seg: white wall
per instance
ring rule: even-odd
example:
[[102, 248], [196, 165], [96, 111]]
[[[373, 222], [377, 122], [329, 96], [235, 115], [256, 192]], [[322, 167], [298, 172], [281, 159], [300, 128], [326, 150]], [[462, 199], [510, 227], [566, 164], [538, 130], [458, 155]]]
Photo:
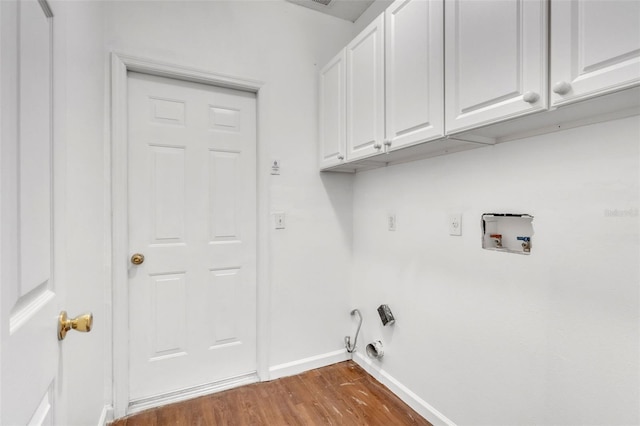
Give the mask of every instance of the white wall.
[[[358, 174], [354, 184], [354, 277], [351, 300], [365, 315], [360, 348], [374, 339], [382, 338], [386, 353], [380, 367], [458, 425], [593, 424], [625, 425], [639, 423], [639, 338], [640, 334], [639, 277], [640, 240], [639, 225], [640, 120], [638, 116]], [[534, 215], [531, 256], [481, 250], [480, 217], [485, 212], [528, 213]], [[382, 303], [389, 304], [398, 322], [392, 327], [383, 328], [375, 310]], [[448, 236], [447, 214], [462, 213], [462, 237]], [[397, 215], [397, 232], [386, 231], [386, 215], [391, 211]], [[612, 217], [608, 211], [621, 211], [626, 216]]]
[[[265, 107], [260, 111], [259, 145], [266, 148], [267, 155], [259, 159], [259, 179], [267, 179], [269, 210], [286, 212], [286, 230], [263, 230], [260, 236], [269, 240], [268, 264], [271, 275], [262, 278], [260, 285], [266, 286], [270, 298], [269, 365], [274, 366], [342, 349], [348, 308], [347, 287], [351, 237], [351, 181], [349, 177], [332, 175], [320, 176], [317, 165], [317, 70], [350, 39], [353, 24], [279, 0], [274, 1], [150, 2], [110, 2], [107, 8], [107, 49], [115, 51], [266, 83], [259, 95]], [[270, 162], [275, 158], [281, 163], [281, 176], [269, 176]]]

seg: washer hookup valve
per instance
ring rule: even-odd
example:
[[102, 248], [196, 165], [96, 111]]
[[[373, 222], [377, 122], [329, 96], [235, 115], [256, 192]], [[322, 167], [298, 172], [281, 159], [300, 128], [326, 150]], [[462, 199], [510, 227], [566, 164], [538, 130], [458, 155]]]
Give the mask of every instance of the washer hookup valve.
[[492, 239], [494, 243], [496, 248], [502, 248], [502, 235], [500, 234], [490, 234], [490, 238]]
[[531, 246], [530, 237], [523, 236], [519, 236], [518, 235], [517, 240], [523, 241], [522, 243], [522, 247], [524, 252], [530, 252], [531, 248]]

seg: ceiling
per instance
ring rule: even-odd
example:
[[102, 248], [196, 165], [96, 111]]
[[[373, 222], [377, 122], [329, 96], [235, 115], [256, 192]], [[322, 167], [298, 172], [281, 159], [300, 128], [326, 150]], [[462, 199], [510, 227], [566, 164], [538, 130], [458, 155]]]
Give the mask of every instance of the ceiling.
[[327, 14], [346, 20], [353, 22], [375, 1], [373, 0], [286, 0], [292, 3], [302, 6]]

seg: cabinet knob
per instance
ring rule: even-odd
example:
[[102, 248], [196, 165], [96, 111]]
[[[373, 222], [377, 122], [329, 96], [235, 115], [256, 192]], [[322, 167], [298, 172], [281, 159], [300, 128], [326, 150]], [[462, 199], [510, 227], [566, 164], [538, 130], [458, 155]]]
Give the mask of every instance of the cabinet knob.
[[374, 149], [380, 150], [382, 148], [382, 144], [378, 143], [376, 143], [373, 145]]
[[540, 97], [539, 96], [538, 94], [532, 91], [528, 91], [523, 94], [523, 100], [528, 103], [534, 103], [538, 101]]
[[392, 141], [390, 140], [385, 140], [384, 143], [385, 146], [390, 147], [392, 145]]
[[564, 81], [560, 81], [556, 83], [555, 83], [552, 89], [554, 93], [561, 95], [564, 95], [570, 92], [571, 88], [571, 86], [568, 82]]
[[337, 156], [338, 161], [339, 160], [344, 160], [344, 156], [340, 154]]

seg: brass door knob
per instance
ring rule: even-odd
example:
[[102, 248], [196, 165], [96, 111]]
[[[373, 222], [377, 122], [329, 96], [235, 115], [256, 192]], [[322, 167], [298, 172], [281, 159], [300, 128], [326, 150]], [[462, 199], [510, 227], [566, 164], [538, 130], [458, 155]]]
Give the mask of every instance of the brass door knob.
[[72, 319], [68, 319], [67, 313], [66, 311], [62, 311], [59, 316], [58, 327], [58, 340], [63, 340], [66, 336], [67, 332], [72, 329], [77, 331], [84, 332], [90, 332], [92, 328], [93, 318], [92, 313], [88, 313], [80, 315]]
[[143, 263], [145, 259], [144, 255], [140, 253], [135, 253], [137, 254], [132, 255], [131, 259], [131, 263], [135, 265], [139, 265]]

